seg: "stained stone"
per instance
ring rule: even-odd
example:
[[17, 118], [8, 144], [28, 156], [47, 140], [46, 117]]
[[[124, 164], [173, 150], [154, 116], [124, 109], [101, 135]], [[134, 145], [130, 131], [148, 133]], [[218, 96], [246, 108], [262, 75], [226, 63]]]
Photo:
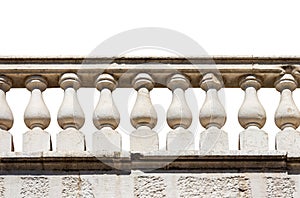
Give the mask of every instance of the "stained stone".
[[277, 133], [276, 138], [276, 149], [278, 150], [291, 151], [295, 151], [299, 152], [300, 148], [300, 132], [292, 128], [285, 128], [284, 130]]
[[225, 152], [229, 149], [228, 136], [226, 132], [214, 126], [212, 126], [207, 129], [200, 134], [200, 151], [209, 153], [216, 152]]
[[150, 127], [144, 126], [142, 126], [137, 129], [130, 134], [130, 150], [136, 152], [146, 152], [157, 151], [159, 147], [159, 145], [158, 134], [154, 131], [149, 128]]
[[51, 147], [50, 145], [51, 143], [51, 138], [49, 133], [45, 131], [38, 127], [37, 127], [30, 130], [23, 134], [23, 151], [26, 152], [32, 152], [49, 151]]
[[268, 144], [268, 135], [265, 131], [261, 130], [256, 127], [250, 127], [240, 133], [239, 137], [240, 141], [239, 142], [239, 146], [240, 150], [250, 151], [253, 150], [267, 151], [269, 149]]
[[57, 151], [84, 151], [85, 149], [85, 143], [84, 134], [76, 129], [74, 128], [67, 128], [59, 133], [58, 135], [57, 133], [57, 146], [56, 144]]
[[122, 147], [121, 146], [121, 135], [110, 127], [105, 127], [93, 133], [93, 150], [94, 152], [99, 151], [108, 151], [117, 152], [121, 151]]
[[167, 150], [170, 151], [177, 151], [190, 150], [194, 150], [194, 137], [193, 133], [183, 128], [180, 127], [175, 130], [170, 131], [167, 136]]

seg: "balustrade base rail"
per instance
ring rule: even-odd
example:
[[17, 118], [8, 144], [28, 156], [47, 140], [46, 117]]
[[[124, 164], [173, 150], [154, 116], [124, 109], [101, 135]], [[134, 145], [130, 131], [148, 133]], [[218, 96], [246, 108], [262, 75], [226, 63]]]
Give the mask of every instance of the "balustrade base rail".
[[148, 153], [120, 152], [115, 152], [111, 153], [107, 152], [92, 153], [88, 152], [52, 152], [45, 152], [25, 153], [21, 152], [1, 153], [0, 160], [0, 173], [5, 174], [9, 172], [16, 174], [26, 171], [31, 171], [37, 174], [41, 171], [47, 172], [47, 171], [63, 173], [72, 171], [89, 172], [111, 172], [127, 173], [133, 170], [141, 170], [145, 172], [224, 172], [276, 172], [292, 172], [290, 173], [300, 172], [300, 157], [299, 153], [290, 153], [282, 151], [251, 152], [239, 151], [230, 151], [218, 153], [204, 153], [197, 151], [187, 151], [181, 152], [179, 156], [177, 152], [160, 151]]

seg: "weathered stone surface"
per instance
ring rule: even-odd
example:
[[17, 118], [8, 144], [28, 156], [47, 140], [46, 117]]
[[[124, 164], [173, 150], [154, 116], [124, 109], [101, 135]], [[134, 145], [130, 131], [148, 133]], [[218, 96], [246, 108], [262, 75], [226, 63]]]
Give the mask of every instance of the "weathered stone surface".
[[136, 176], [134, 180], [134, 195], [135, 197], [150, 198], [159, 198], [166, 197], [166, 185], [163, 178], [159, 176]]
[[62, 180], [63, 189], [62, 190], [62, 197], [65, 198], [73, 197], [84, 198], [93, 198], [95, 197], [93, 193], [92, 184], [86, 179], [82, 179], [80, 176], [76, 177], [68, 176], [70, 177], [63, 177]]
[[[22, 183], [22, 187], [19, 192], [22, 198], [28, 198], [26, 197], [34, 198], [49, 197], [49, 187], [50, 189], [49, 183], [49, 179], [46, 177], [35, 177], [30, 176], [26, 177], [21, 177]], [[17, 195], [17, 192], [16, 193]]]
[[12, 135], [7, 131], [0, 129], [0, 152], [8, 152], [12, 151], [12, 143], [13, 145], [12, 139]]
[[180, 195], [180, 197], [187, 197], [191, 198], [202, 197], [212, 198], [225, 197], [251, 197], [250, 182], [248, 178], [236, 176], [228, 177], [205, 178], [205, 177], [182, 176], [177, 180], [177, 184]]
[[149, 128], [150, 127], [142, 126], [137, 129], [130, 134], [130, 149], [131, 151], [140, 152], [147, 152], [156, 151], [159, 149], [159, 145], [158, 134], [154, 131]]
[[224, 131], [215, 127], [211, 127], [201, 133], [200, 136], [200, 151], [207, 152], [207, 153], [220, 152], [225, 152], [229, 150], [228, 134]]
[[287, 128], [282, 131], [278, 132], [276, 136], [276, 148], [277, 150], [292, 151], [298, 151], [299, 153], [300, 147], [300, 132], [295, 130], [292, 128]]
[[264, 131], [257, 128], [251, 128], [251, 127], [243, 131], [239, 134], [239, 144], [240, 150], [250, 151], [253, 150], [258, 150], [265, 151], [269, 150], [268, 141], [268, 134]]
[[104, 128], [103, 128], [98, 131], [94, 132], [93, 137], [93, 152], [102, 151], [106, 151], [119, 152], [122, 150], [121, 139], [121, 135], [110, 127], [106, 127]]
[[266, 182], [267, 190], [266, 188], [267, 193], [267, 197], [287, 197], [285, 198], [295, 197], [296, 186], [295, 185], [295, 181], [291, 180], [291, 178], [285, 177], [266, 177]]
[[57, 151], [69, 151], [67, 152], [74, 151], [84, 151], [85, 149], [85, 138], [83, 133], [74, 128], [69, 128], [62, 131], [57, 134], [57, 146], [56, 144]]
[[167, 138], [167, 150], [172, 151], [179, 151], [190, 150], [194, 150], [194, 137], [193, 133], [183, 128], [178, 128], [175, 130], [173, 130], [168, 133]]
[[49, 133], [45, 131], [38, 127], [37, 127], [23, 134], [23, 151], [26, 152], [36, 152], [49, 151], [51, 147], [51, 138]]

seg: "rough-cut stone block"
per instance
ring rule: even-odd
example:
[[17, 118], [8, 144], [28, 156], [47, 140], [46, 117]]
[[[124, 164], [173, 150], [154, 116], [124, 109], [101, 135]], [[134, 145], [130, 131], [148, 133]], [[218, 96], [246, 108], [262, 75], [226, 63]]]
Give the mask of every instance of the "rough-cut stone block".
[[278, 132], [276, 136], [276, 149], [278, 150], [291, 151], [295, 151], [299, 152], [300, 148], [300, 132], [293, 129], [286, 129], [286, 130]]
[[12, 151], [13, 142], [12, 141], [12, 136], [8, 131], [2, 130], [0, 128], [0, 152], [8, 152]]
[[226, 132], [216, 127], [211, 127], [201, 133], [200, 136], [200, 151], [207, 152], [207, 153], [220, 152], [224, 152], [229, 150], [229, 147], [228, 136]]
[[156, 198], [166, 197], [166, 187], [167, 187], [163, 178], [159, 176], [138, 176], [134, 178], [134, 196], [137, 197], [142, 197], [147, 198], [158, 197]]
[[130, 134], [130, 149], [131, 151], [140, 152], [146, 152], [157, 151], [159, 148], [159, 143], [158, 136], [156, 132], [147, 127], [141, 127], [134, 131]]
[[49, 151], [51, 147], [51, 138], [49, 133], [39, 128], [35, 128], [23, 134], [23, 151], [26, 152], [34, 152]]
[[57, 146], [56, 144], [57, 151], [69, 151], [67, 152], [76, 151], [84, 151], [85, 149], [85, 138], [83, 133], [78, 130], [77, 130], [74, 128], [69, 128], [67, 129], [62, 131], [57, 134]]
[[101, 130], [94, 132], [93, 137], [93, 152], [100, 151], [113, 151], [119, 152], [122, 150], [121, 143], [121, 135], [117, 132], [114, 130], [110, 128], [102, 128]]
[[167, 136], [167, 150], [172, 151], [179, 151], [190, 150], [194, 150], [194, 137], [193, 133], [185, 129], [181, 128], [169, 132]]
[[257, 128], [257, 129], [252, 128], [248, 128], [240, 133], [239, 138], [239, 144], [240, 150], [251, 151], [256, 150], [265, 151], [269, 150], [268, 141], [268, 134], [264, 131]]

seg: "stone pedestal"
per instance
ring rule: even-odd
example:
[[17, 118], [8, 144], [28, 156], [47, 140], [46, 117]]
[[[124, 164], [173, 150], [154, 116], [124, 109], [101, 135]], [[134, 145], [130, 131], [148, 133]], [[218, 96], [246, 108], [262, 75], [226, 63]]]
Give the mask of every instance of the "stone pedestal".
[[194, 136], [192, 132], [183, 128], [178, 128], [175, 130], [173, 130], [168, 133], [167, 138], [167, 150], [170, 151], [179, 151], [190, 150], [194, 150]]
[[121, 135], [117, 132], [109, 127], [104, 127], [98, 131], [94, 132], [93, 137], [93, 146], [92, 148], [93, 152], [100, 151], [106, 151], [119, 152], [122, 150], [121, 141]]
[[276, 150], [292, 151], [296, 151], [299, 152], [300, 148], [300, 132], [292, 128], [287, 128], [282, 131], [278, 132], [276, 136]]
[[204, 131], [200, 134], [200, 151], [209, 153], [216, 152], [225, 152], [229, 150], [228, 134], [224, 131], [216, 127], [213, 126]]
[[159, 145], [158, 134], [154, 131], [149, 128], [150, 127], [142, 126], [137, 129], [130, 134], [130, 150], [136, 152], [147, 152], [156, 151], [159, 149]]
[[12, 136], [8, 131], [2, 130], [0, 128], [0, 152], [11, 152], [13, 147]]
[[239, 148], [240, 150], [251, 151], [255, 151], [253, 150], [260, 151], [265, 151], [269, 150], [268, 141], [268, 134], [264, 131], [257, 128], [248, 128], [240, 133], [239, 138]]
[[26, 152], [35, 152], [50, 151], [51, 149], [51, 138], [49, 133], [45, 131], [40, 128], [32, 128], [34, 129], [30, 130], [23, 134], [23, 151]]
[[69, 151], [67, 152], [76, 151], [84, 151], [85, 149], [85, 141], [84, 134], [78, 130], [74, 128], [69, 128], [62, 131], [57, 134], [57, 146], [56, 144], [57, 151]]

